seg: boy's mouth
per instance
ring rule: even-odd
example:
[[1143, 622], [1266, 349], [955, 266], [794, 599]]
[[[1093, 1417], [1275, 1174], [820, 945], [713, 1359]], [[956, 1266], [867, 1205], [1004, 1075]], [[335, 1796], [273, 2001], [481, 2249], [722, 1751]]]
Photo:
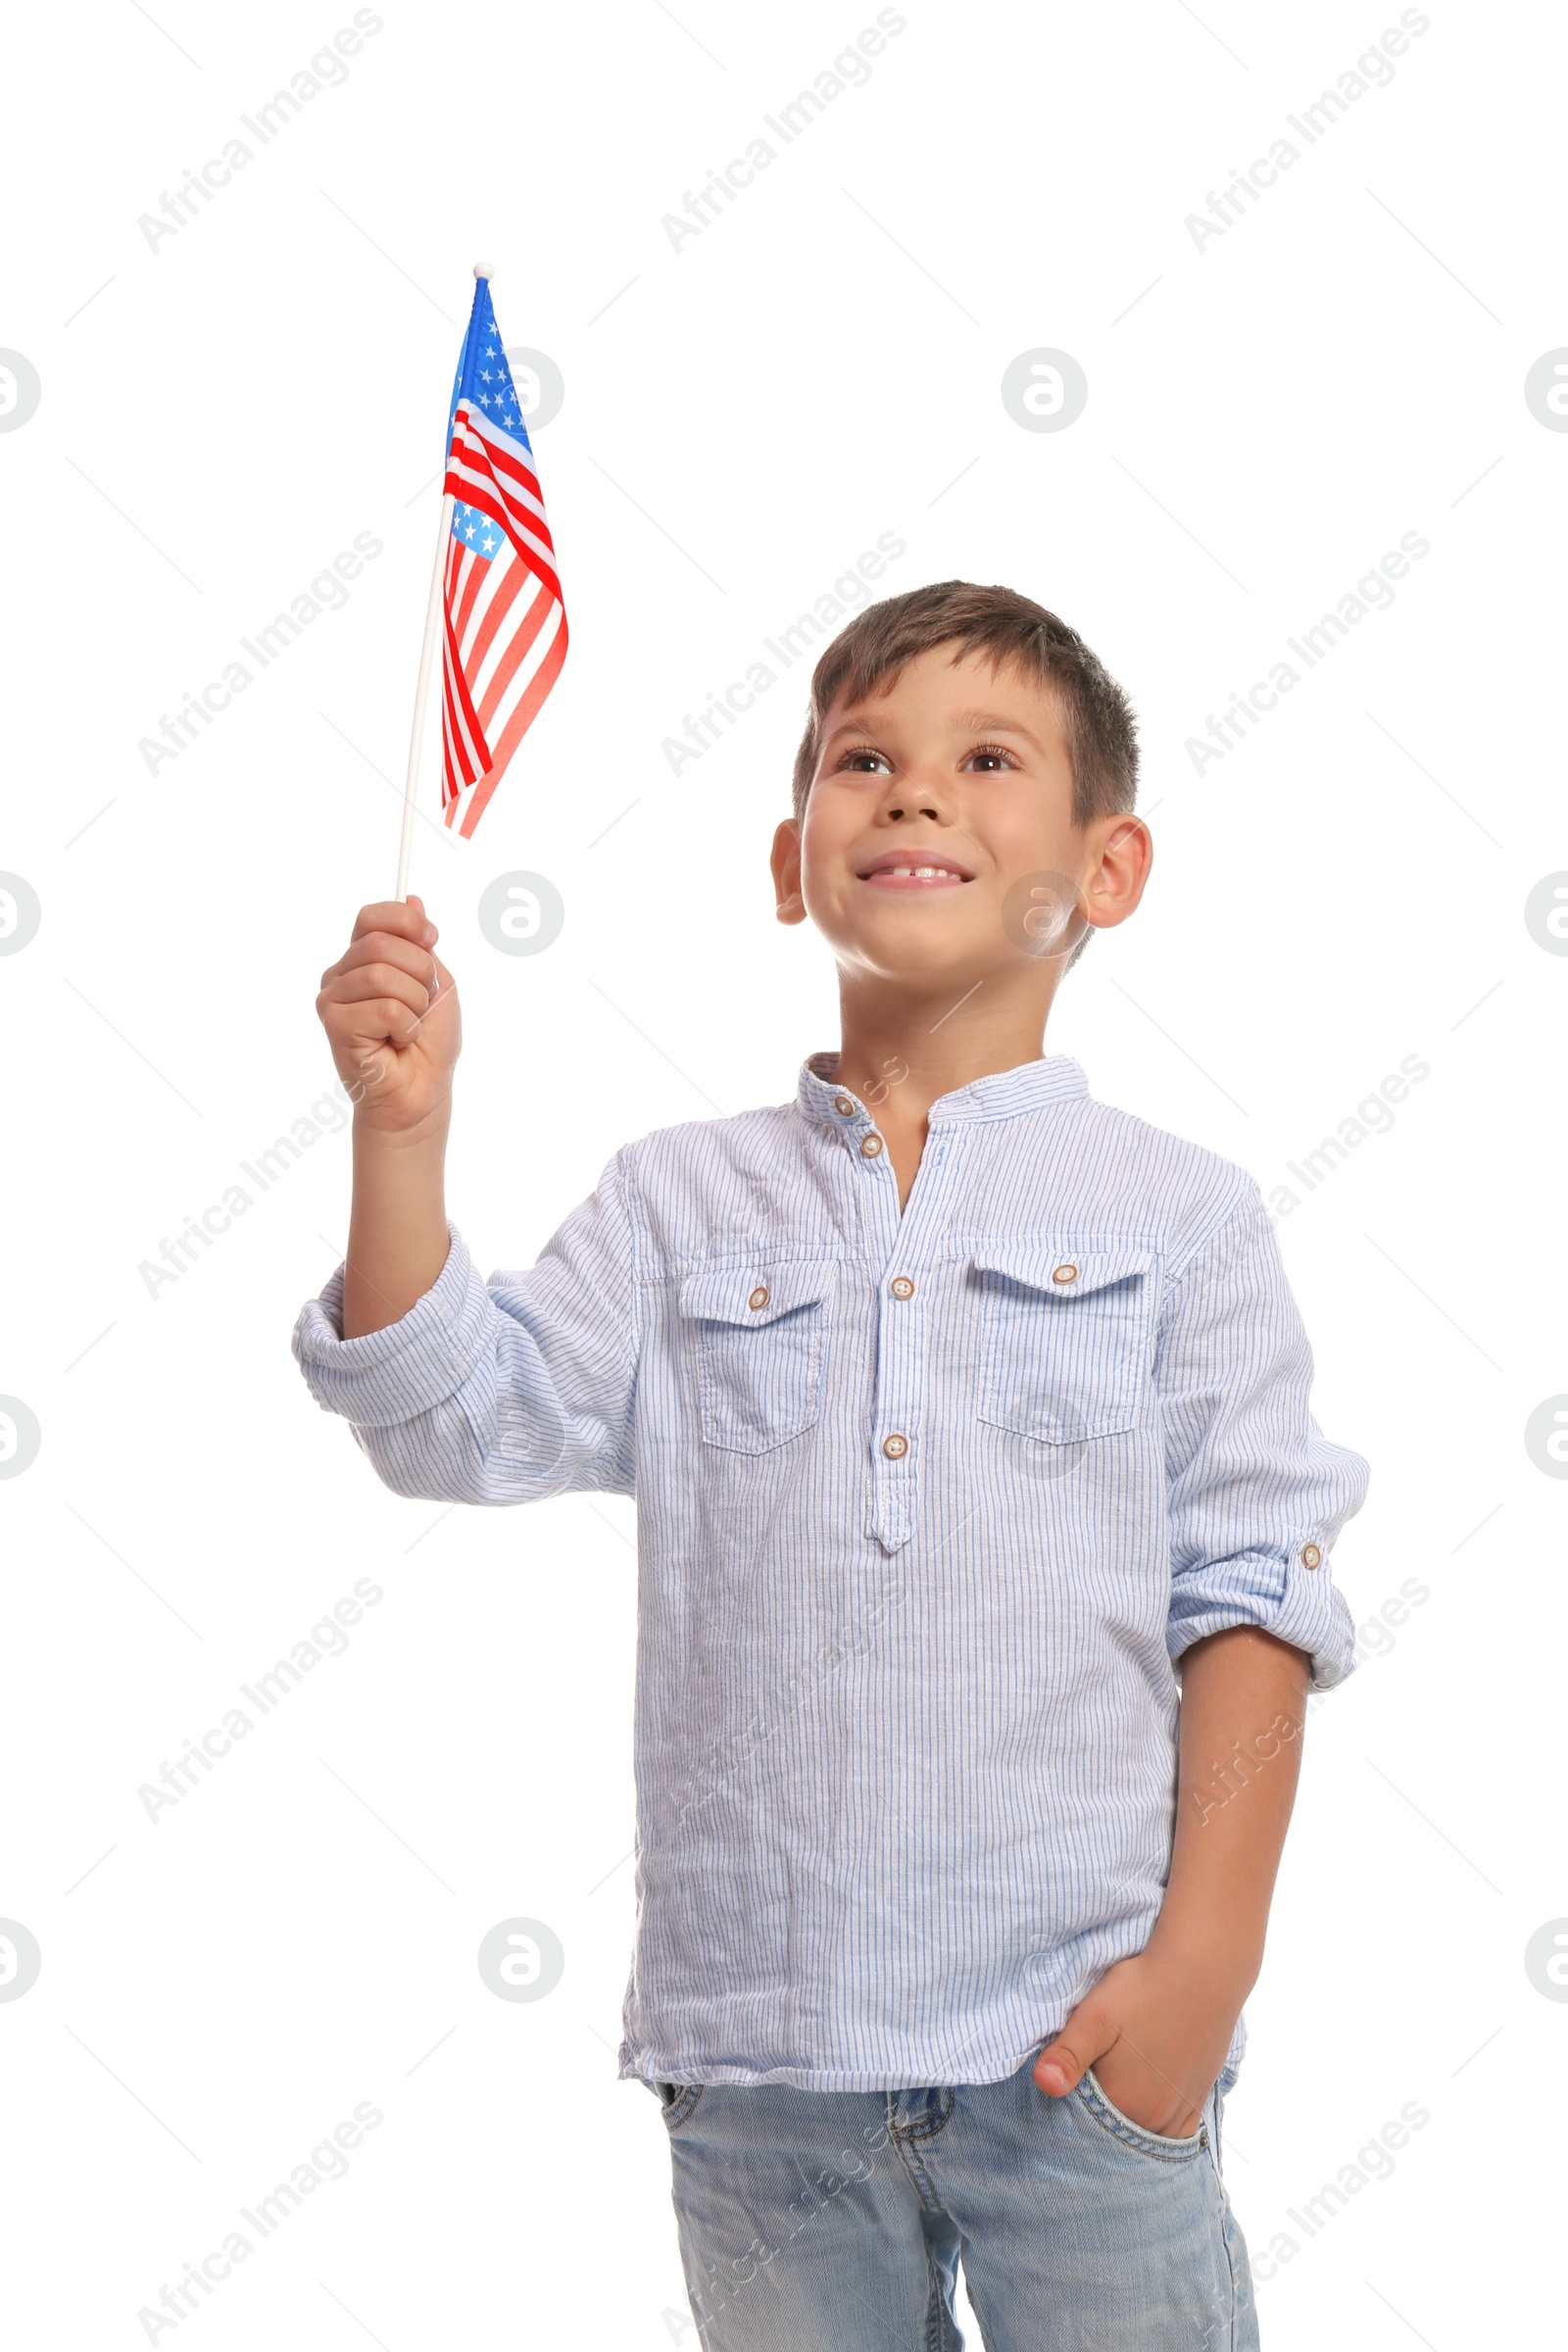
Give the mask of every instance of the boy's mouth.
[[955, 860], [937, 853], [905, 850], [886, 853], [858, 871], [858, 878], [875, 888], [898, 891], [950, 889], [972, 881], [973, 875]]

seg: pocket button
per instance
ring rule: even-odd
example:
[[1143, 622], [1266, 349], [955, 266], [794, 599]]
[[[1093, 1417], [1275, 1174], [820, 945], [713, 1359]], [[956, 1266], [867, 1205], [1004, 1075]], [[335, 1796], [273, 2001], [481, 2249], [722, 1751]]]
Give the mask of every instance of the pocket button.
[[749, 1307], [754, 1310], [760, 1310], [768, 1304], [770, 1293], [766, 1285], [759, 1285], [751, 1292], [748, 1301]]
[[1059, 1264], [1054, 1269], [1052, 1279], [1055, 1284], [1064, 1285], [1076, 1279], [1079, 1270], [1077, 1266], [1069, 1261]]

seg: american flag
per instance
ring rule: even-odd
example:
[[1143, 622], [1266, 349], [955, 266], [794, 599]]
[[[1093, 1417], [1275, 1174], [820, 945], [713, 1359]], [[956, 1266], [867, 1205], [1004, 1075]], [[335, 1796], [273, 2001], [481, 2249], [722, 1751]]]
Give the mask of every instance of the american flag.
[[480, 276], [453, 393], [451, 434], [444, 488], [455, 500], [444, 576], [443, 803], [445, 821], [468, 837], [560, 673], [567, 647], [566, 619], [534, 458], [492, 307], [488, 281]]

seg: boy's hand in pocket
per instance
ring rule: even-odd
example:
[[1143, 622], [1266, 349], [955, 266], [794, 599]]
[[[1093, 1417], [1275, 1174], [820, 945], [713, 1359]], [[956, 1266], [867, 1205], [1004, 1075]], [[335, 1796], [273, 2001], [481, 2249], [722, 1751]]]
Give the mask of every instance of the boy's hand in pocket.
[[1185, 2139], [1199, 2129], [1202, 2108], [1224, 2063], [1245, 1993], [1233, 1989], [1221, 1972], [1205, 1964], [1158, 1955], [1152, 1947], [1113, 1965], [1095, 1984], [1034, 2063], [1034, 2081], [1046, 2094], [1059, 2097], [1073, 2090], [1091, 2066], [1107, 2099], [1135, 2124], [1159, 2136]]

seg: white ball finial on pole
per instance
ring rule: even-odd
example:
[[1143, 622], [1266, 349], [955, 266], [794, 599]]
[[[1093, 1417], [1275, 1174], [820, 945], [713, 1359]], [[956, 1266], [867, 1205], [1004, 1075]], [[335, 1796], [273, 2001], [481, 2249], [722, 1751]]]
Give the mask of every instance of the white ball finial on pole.
[[472, 273], [475, 279], [489, 280], [493, 275], [493, 271], [490, 267], [481, 263], [476, 263], [473, 267]]

